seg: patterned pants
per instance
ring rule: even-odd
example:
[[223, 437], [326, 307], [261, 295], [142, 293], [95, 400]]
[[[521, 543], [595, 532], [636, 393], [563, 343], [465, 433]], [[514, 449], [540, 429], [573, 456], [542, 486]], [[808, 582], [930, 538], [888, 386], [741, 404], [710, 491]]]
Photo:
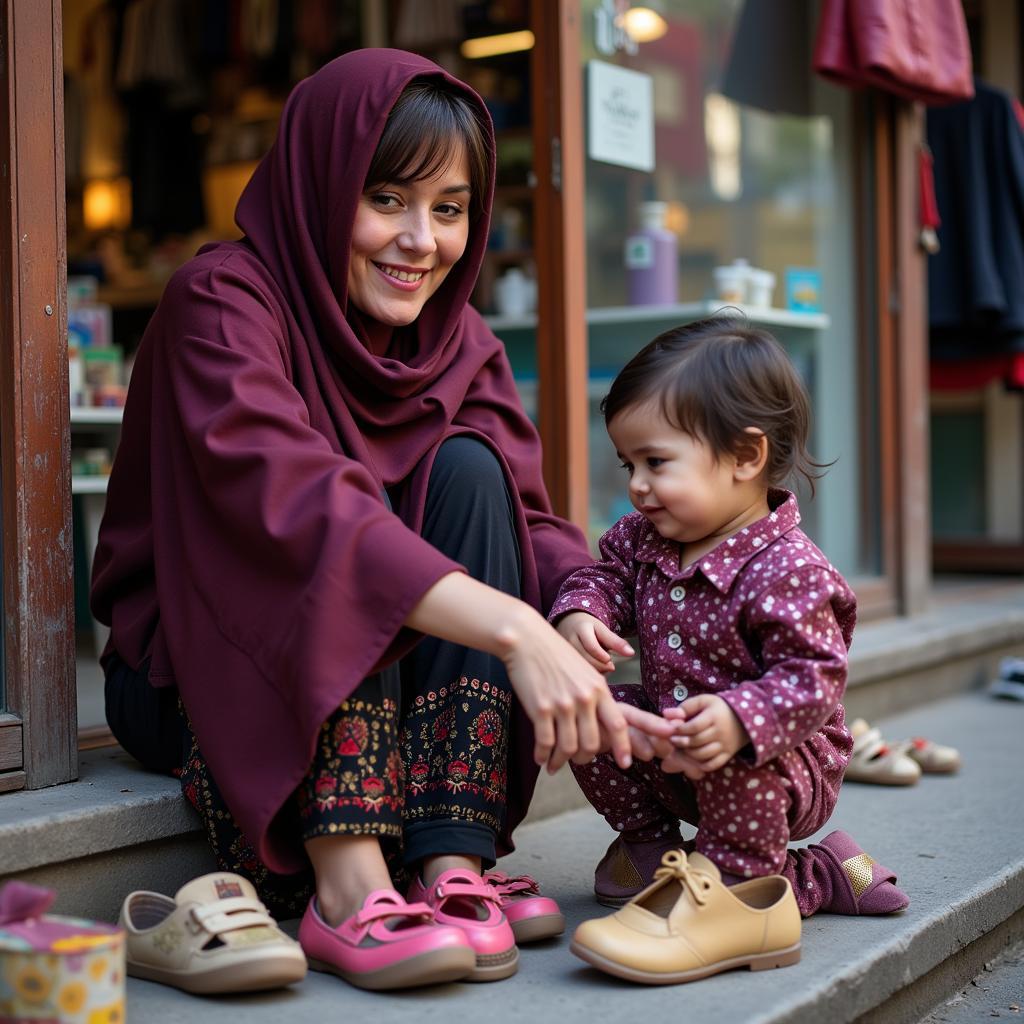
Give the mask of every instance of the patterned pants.
[[[613, 829], [641, 842], [677, 832], [681, 820], [697, 827], [696, 848], [725, 872], [740, 877], [757, 877], [782, 871], [787, 859], [787, 842], [813, 834], [827, 821], [835, 807], [845, 763], [828, 752], [812, 756], [806, 745], [756, 769], [739, 757], [695, 784], [682, 775], [661, 772], [658, 762], [637, 762], [623, 772], [609, 755], [600, 755], [587, 765], [571, 765], [575, 776], [588, 801], [604, 816]], [[612, 686], [615, 699], [651, 711], [657, 711], [640, 686]]]
[[[425, 857], [444, 854], [479, 856], [488, 867], [495, 862], [495, 837], [501, 832], [505, 816], [511, 688], [502, 663], [490, 655], [427, 637], [403, 661], [365, 680], [322, 726], [311, 768], [276, 823], [300, 839], [333, 834], [378, 836], [397, 886], [405, 886], [412, 868]], [[472, 576], [508, 593], [519, 594], [521, 568], [510, 503], [500, 466], [487, 448], [475, 440], [456, 438], [443, 444], [431, 473], [423, 532], [424, 539], [467, 568]], [[299, 875], [276, 875], [261, 864], [229, 812], [193, 738], [181, 779], [183, 792], [201, 816], [220, 868], [251, 877], [271, 911], [285, 917], [301, 914], [313, 888], [311, 870]]]

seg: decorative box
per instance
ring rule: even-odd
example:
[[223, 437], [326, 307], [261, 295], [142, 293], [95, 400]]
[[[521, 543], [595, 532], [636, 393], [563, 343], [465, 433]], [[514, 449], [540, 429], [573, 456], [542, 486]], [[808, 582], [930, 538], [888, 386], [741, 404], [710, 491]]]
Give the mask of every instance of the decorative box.
[[125, 1024], [125, 955], [123, 931], [115, 926], [76, 918], [52, 916], [45, 913], [56, 897], [52, 891], [12, 880], [0, 889], [0, 1024]]

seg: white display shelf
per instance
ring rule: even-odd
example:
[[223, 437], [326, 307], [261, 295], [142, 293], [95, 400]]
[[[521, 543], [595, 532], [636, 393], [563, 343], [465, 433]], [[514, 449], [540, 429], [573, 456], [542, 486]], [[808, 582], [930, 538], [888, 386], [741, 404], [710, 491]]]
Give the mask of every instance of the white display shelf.
[[109, 479], [107, 475], [72, 475], [72, 494], [106, 494]]
[[72, 406], [70, 411], [71, 415], [70, 421], [73, 426], [81, 425], [90, 426], [104, 425], [119, 426], [123, 418], [123, 408], [105, 407], [82, 407]]
[[[610, 324], [674, 320], [680, 323], [702, 318], [726, 309], [739, 311], [752, 322], [766, 325], [817, 330], [828, 328], [831, 322], [829, 314], [820, 312], [804, 312], [772, 307], [757, 307], [707, 300], [682, 304], [593, 308], [586, 311], [587, 324]], [[536, 328], [537, 316], [530, 315], [521, 317], [485, 316], [484, 320], [494, 331]]]
[[724, 310], [735, 310], [747, 317], [751, 322], [768, 325], [813, 329], [827, 328], [831, 322], [828, 314], [817, 312], [802, 312], [772, 307], [758, 307], [735, 304], [727, 304], [714, 299], [682, 304], [596, 308], [587, 311], [587, 322], [591, 324], [609, 324], [642, 321], [676, 320], [684, 322], [705, 317]]

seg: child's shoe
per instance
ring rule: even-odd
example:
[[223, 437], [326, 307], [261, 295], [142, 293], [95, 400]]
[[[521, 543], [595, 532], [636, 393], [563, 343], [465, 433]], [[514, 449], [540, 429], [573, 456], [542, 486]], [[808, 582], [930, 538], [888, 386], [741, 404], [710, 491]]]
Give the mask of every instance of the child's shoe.
[[333, 929], [320, 916], [314, 895], [307, 908], [299, 928], [299, 941], [313, 969], [336, 974], [357, 987], [374, 990], [387, 990], [457, 980], [467, 977], [475, 968], [475, 954], [461, 930], [433, 922], [431, 908], [422, 903], [408, 903], [395, 890], [377, 890], [368, 895], [361, 910]]
[[557, 904], [552, 898], [542, 895], [537, 882], [527, 875], [511, 877], [501, 871], [489, 871], [483, 877], [484, 881], [494, 889], [499, 899], [499, 907], [509, 921], [517, 944], [547, 939], [562, 934], [565, 929], [565, 920]]
[[992, 696], [1019, 701], [1024, 701], [1024, 658], [1014, 657], [1006, 657], [1001, 660], [999, 676], [991, 685], [989, 691]]
[[757, 878], [726, 888], [714, 863], [696, 852], [687, 856], [681, 849], [667, 852], [655, 874], [655, 881], [626, 906], [606, 918], [585, 921], [577, 928], [570, 947], [572, 952], [593, 966], [618, 977], [650, 984], [670, 984], [691, 981], [736, 967], [760, 970], [796, 964], [800, 958], [801, 918], [789, 881], [778, 875]]
[[435, 922], [460, 929], [476, 953], [476, 967], [463, 979], [470, 981], [495, 981], [511, 976], [517, 971], [519, 956], [512, 927], [500, 907], [500, 898], [496, 890], [479, 875], [467, 869], [456, 868], [443, 872], [428, 889], [417, 874], [409, 888], [409, 900], [425, 902], [432, 910]]
[[597, 902], [605, 906], [618, 907], [625, 905], [650, 884], [664, 854], [670, 850], [681, 849], [691, 852], [693, 847], [692, 841], [684, 842], [677, 831], [672, 834], [647, 841], [628, 840], [621, 834], [616, 836], [595, 869], [594, 891]]
[[904, 910], [910, 903], [909, 897], [894, 884], [897, 877], [894, 872], [878, 863], [858, 845], [847, 832], [837, 830], [831, 833], [818, 844], [810, 844], [807, 848], [827, 869], [832, 888], [831, 897], [820, 909], [826, 912], [848, 915], [880, 915]]

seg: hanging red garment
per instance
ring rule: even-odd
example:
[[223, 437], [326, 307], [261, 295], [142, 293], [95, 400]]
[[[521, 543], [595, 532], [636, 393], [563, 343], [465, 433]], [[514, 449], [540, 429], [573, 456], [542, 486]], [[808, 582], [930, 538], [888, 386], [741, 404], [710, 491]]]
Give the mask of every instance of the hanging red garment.
[[937, 105], [973, 98], [972, 65], [968, 36], [961, 0], [823, 0], [813, 62], [814, 70], [830, 80], [854, 88], [871, 86], [914, 101]]

